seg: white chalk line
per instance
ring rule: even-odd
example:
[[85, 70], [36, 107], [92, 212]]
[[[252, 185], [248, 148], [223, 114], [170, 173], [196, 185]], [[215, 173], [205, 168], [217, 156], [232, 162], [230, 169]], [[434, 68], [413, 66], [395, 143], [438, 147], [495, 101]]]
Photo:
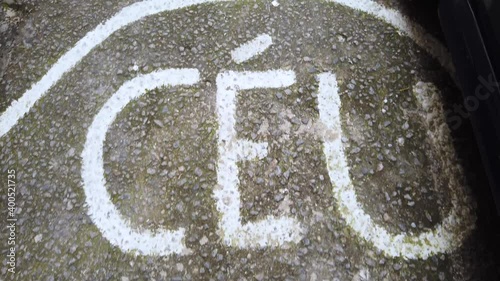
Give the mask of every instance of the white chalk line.
[[154, 233], [149, 230], [138, 231], [131, 228], [129, 223], [122, 217], [111, 200], [106, 188], [106, 181], [104, 176], [103, 157], [103, 145], [106, 137], [106, 133], [120, 111], [133, 100], [141, 96], [148, 89], [153, 89], [163, 86], [192, 85], [198, 82], [199, 78], [198, 69], [170, 69], [154, 72], [147, 75], [141, 75], [123, 84], [119, 89], [103, 106], [94, 119], [88, 131], [86, 140], [82, 154], [82, 171], [83, 187], [85, 194], [88, 213], [93, 222], [100, 230], [104, 237], [124, 251], [133, 251], [137, 254], [150, 255], [168, 255], [173, 253], [182, 254], [190, 253], [183, 241], [185, 229], [181, 228], [175, 231], [159, 230]]
[[250, 59], [259, 54], [263, 53], [266, 49], [270, 47], [272, 43], [272, 37], [267, 34], [261, 34], [252, 40], [240, 46], [232, 51], [231, 52], [232, 59], [237, 63], [241, 63]]
[[296, 218], [269, 216], [262, 220], [255, 222], [249, 222], [243, 225], [240, 209], [241, 200], [239, 189], [239, 168], [236, 162], [251, 160], [255, 158], [262, 159], [267, 155], [268, 142], [256, 143], [248, 140], [238, 139], [235, 127], [236, 123], [236, 99], [239, 91], [260, 88], [281, 88], [289, 86], [295, 83], [295, 75], [293, 71], [275, 70], [270, 70], [263, 72], [241, 72], [227, 71], [219, 74], [216, 79], [217, 91], [217, 113], [219, 126], [218, 149], [219, 157], [217, 165], [217, 177], [218, 187], [214, 189], [214, 197], [216, 201], [216, 208], [222, 216], [219, 222], [219, 227], [223, 234], [223, 240], [226, 245], [242, 248], [254, 248], [272, 246], [276, 247], [288, 242], [297, 244], [303, 236], [303, 230]]

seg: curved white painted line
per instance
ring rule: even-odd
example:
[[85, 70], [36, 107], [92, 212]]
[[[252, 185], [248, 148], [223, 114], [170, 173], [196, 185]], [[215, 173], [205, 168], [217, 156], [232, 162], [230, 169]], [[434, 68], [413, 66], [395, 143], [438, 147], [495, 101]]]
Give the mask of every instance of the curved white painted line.
[[396, 10], [384, 6], [370, 0], [328, 0], [326, 1], [337, 3], [368, 13], [392, 25], [404, 34], [411, 38], [418, 45], [425, 50], [440, 62], [440, 63], [450, 74], [454, 72], [454, 69], [450, 55], [447, 49], [438, 40], [428, 33], [419, 25], [413, 22]]
[[[8, 133], [11, 129], [31, 108], [62, 76], [72, 68], [95, 47], [101, 43], [117, 30], [129, 24], [148, 16], [197, 4], [233, 0], [148, 0], [142, 2], [138, 2], [124, 8], [118, 13], [104, 23], [99, 25], [93, 30], [89, 32], [56, 62], [46, 74], [17, 100], [12, 102], [10, 106], [0, 116], [0, 137]], [[388, 8], [369, 0], [326, 0], [334, 3], [338, 3], [370, 14], [391, 24], [410, 37], [420, 46], [440, 61], [441, 65], [449, 71], [453, 69], [448, 53], [440, 42], [425, 32], [423, 28], [411, 22], [397, 11]]]
[[[319, 82], [318, 105], [320, 120], [326, 129], [323, 135], [323, 151], [326, 157], [327, 167], [338, 209], [348, 225], [359, 235], [389, 256], [414, 259], [419, 258], [425, 259], [434, 254], [448, 252], [459, 246], [465, 236], [472, 227], [465, 219], [468, 215], [466, 211], [461, 212], [459, 208], [466, 206], [466, 197], [460, 185], [452, 178], [450, 185], [459, 187], [451, 193], [452, 208], [445, 219], [431, 230], [423, 232], [418, 235], [412, 235], [404, 233], [395, 235], [388, 233], [386, 229], [376, 224], [364, 210], [357, 198], [355, 190], [349, 175], [349, 170], [341, 138], [342, 132], [340, 116], [341, 101], [339, 96], [337, 83], [335, 75], [330, 73], [318, 74]], [[437, 126], [436, 131], [430, 130], [429, 134], [435, 149], [439, 150], [446, 146], [445, 141], [439, 138], [441, 126]], [[436, 112], [431, 112], [427, 101], [436, 97], [425, 97], [426, 93], [419, 92], [419, 100], [426, 114], [435, 116]], [[444, 156], [442, 160], [444, 167], [451, 167], [455, 164], [449, 162], [453, 156], [447, 151], [440, 151]]]
[[165, 11], [169, 11], [197, 4], [212, 2], [216, 2], [219, 0], [149, 0], [135, 3], [124, 8], [111, 18], [102, 24], [100, 24], [93, 30], [89, 32], [81, 39], [53, 65], [46, 74], [16, 101], [14, 101], [0, 117], [0, 137], [6, 134], [31, 108], [40, 98], [44, 96], [47, 92], [64, 74], [70, 70], [89, 53], [92, 49], [100, 44], [112, 34], [116, 31], [129, 24], [148, 16], [156, 14]]
[[[0, 117], [0, 137], [8, 133], [11, 129], [30, 109], [64, 74], [70, 70], [80, 61], [95, 47], [101, 43], [117, 30], [131, 23], [150, 15], [198, 4], [215, 2], [219, 0], [146, 0], [126, 7], [114, 16], [88, 33], [72, 48], [57, 61], [46, 74], [16, 101], [14, 101]], [[366, 12], [393, 25], [402, 32], [412, 38], [417, 44], [439, 60], [443, 67], [449, 70], [452, 69], [448, 53], [444, 47], [433, 37], [425, 33], [422, 27], [412, 23], [398, 12], [368, 0], [327, 0], [327, 1], [340, 4]], [[449, 250], [454, 246], [451, 242], [433, 245], [435, 250], [425, 248], [428, 252], [419, 254], [412, 250], [405, 249], [390, 251], [387, 253], [394, 256], [401, 255], [408, 257], [426, 257], [433, 253]], [[361, 226], [353, 226], [358, 231], [366, 228], [370, 230], [363, 237], [370, 241], [375, 240], [375, 246], [384, 248], [389, 246], [384, 241], [376, 237], [386, 236], [383, 231], [381, 235], [377, 234], [380, 229]], [[345, 202], [356, 202], [349, 199], [355, 194], [348, 192], [340, 194], [336, 188], [336, 196], [340, 198], [339, 202], [343, 202], [342, 209], [349, 207]], [[443, 228], [453, 223], [445, 220], [442, 225], [435, 230], [435, 235], [449, 238]], [[352, 218], [358, 216], [364, 217], [364, 211], [359, 213], [354, 213], [347, 217], [347, 221], [352, 226]], [[341, 158], [335, 158], [336, 154], [330, 154], [329, 167]], [[393, 242], [389, 238], [389, 243], [400, 241], [405, 238], [397, 236]], [[86, 165], [88, 172], [94, 163], [89, 161]], [[422, 239], [428, 239], [427, 234], [422, 234]], [[110, 215], [119, 216], [116, 212], [111, 211]], [[325, 146], [333, 146], [334, 144], [325, 142]], [[90, 194], [86, 191], [86, 196], [93, 196]], [[85, 149], [86, 154], [92, 152]], [[347, 180], [344, 176], [339, 179]], [[91, 173], [84, 175], [84, 179]], [[113, 242], [120, 243], [118, 240]]]
[[119, 89], [104, 105], [94, 119], [88, 131], [86, 140], [82, 154], [82, 174], [83, 184], [89, 216], [102, 233], [104, 237], [124, 251], [136, 251], [136, 254], [153, 255], [168, 255], [173, 253], [182, 254], [189, 252], [183, 242], [185, 229], [181, 228], [175, 231], [159, 230], [154, 233], [149, 230], [139, 231], [134, 230], [122, 217], [112, 202], [106, 187], [106, 181], [104, 177], [103, 158], [103, 144], [106, 137], [106, 133], [118, 114], [129, 102], [145, 93], [146, 89], [152, 89], [162, 86], [189, 85], [195, 84], [199, 79], [199, 72], [195, 69], [172, 69], [155, 72], [147, 75], [141, 75], [123, 84]]

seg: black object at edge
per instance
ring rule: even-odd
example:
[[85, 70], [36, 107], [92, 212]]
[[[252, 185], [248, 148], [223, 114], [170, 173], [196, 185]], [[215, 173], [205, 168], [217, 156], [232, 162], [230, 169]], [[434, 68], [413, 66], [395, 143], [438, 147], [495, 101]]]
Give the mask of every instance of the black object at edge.
[[[477, 89], [482, 85], [480, 79], [497, 81], [500, 67], [500, 38], [496, 38], [495, 34], [498, 34], [498, 26], [493, 25], [498, 23], [498, 18], [491, 18], [495, 13], [489, 12], [483, 0], [441, 0], [439, 7], [439, 13], [441, 25], [456, 68], [456, 77], [465, 99], [474, 96]], [[476, 110], [470, 112], [470, 118], [486, 172], [497, 210], [497, 214], [500, 214], [500, 89], [497, 84], [487, 99], [480, 101], [479, 106]], [[499, 5], [493, 8], [498, 9]]]

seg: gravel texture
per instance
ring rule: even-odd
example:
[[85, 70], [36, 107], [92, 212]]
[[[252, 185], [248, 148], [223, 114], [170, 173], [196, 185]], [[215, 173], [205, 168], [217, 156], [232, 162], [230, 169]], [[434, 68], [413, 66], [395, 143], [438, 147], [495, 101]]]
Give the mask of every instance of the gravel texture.
[[[466, 185], [447, 186], [448, 167], [443, 167], [427, 135], [429, 129], [419, 113], [421, 107], [412, 90], [419, 81], [431, 83], [445, 96], [458, 91], [448, 73], [409, 38], [401, 35], [391, 26], [366, 14], [335, 4], [318, 1], [279, 1], [279, 6], [267, 1], [241, 1], [197, 6], [151, 16], [118, 31], [96, 48], [58, 82], [7, 135], [0, 138], [0, 170], [17, 169], [18, 280], [465, 280], [473, 267], [462, 250], [421, 260], [389, 258], [368, 243], [355, 236], [338, 213], [315, 124], [318, 118], [316, 74], [327, 71], [336, 73], [341, 93], [343, 137], [352, 181], [365, 211], [391, 233], [424, 231], [438, 224], [450, 208], [449, 194]], [[301, 242], [276, 249], [242, 250], [222, 245], [217, 227], [218, 217], [211, 191], [217, 185], [216, 166], [217, 160], [216, 75], [224, 70], [266, 70], [279, 68], [296, 71], [297, 83], [285, 89], [248, 90], [237, 102], [237, 130], [239, 138], [269, 142], [269, 154], [264, 160], [240, 162], [241, 210], [244, 222], [261, 219], [269, 215], [286, 214], [297, 218], [307, 226], [307, 234]], [[106, 100], [125, 82], [140, 74], [162, 68], [198, 68], [202, 82], [195, 86], [153, 89], [124, 108], [108, 131], [104, 147], [104, 166], [108, 192], [120, 212], [137, 229], [186, 228], [186, 245], [194, 251], [191, 255], [163, 257], [133, 255], [111, 245], [87, 216], [81, 176], [81, 153], [89, 125]], [[0, 75], [0, 108], [2, 112], [48, 70], [66, 50], [89, 31], [133, 1], [57, 1], [39, 1], [14, 24], [4, 9], [0, 14]], [[253, 59], [238, 65], [231, 59], [231, 50], [263, 33], [273, 37], [272, 47]], [[6, 202], [6, 191], [1, 189], [1, 202]], [[452, 177], [463, 179], [463, 174], [453, 172]], [[3, 265], [1, 273], [5, 276], [7, 267]]]

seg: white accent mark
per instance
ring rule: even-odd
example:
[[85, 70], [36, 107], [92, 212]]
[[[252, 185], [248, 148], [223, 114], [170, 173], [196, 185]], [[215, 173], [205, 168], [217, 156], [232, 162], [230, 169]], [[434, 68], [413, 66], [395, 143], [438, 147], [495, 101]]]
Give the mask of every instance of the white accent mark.
[[241, 202], [239, 188], [239, 168], [236, 162], [251, 160], [255, 158], [262, 159], [267, 155], [268, 143], [257, 143], [247, 140], [238, 139], [235, 128], [236, 122], [236, 97], [240, 90], [246, 90], [258, 88], [280, 88], [289, 86], [295, 83], [295, 75], [292, 71], [276, 70], [271, 70], [263, 72], [237, 72], [229, 71], [221, 73], [217, 76], [217, 113], [219, 125], [218, 151], [219, 155], [217, 170], [217, 179], [218, 185], [214, 191], [217, 209], [222, 215], [219, 226], [223, 233], [223, 241], [228, 245], [243, 248], [253, 248], [269, 246], [279, 246], [287, 242], [297, 243], [302, 237], [302, 229], [298, 221], [294, 218], [269, 216], [259, 222], [249, 222], [242, 226], [240, 208]]
[[237, 63], [241, 63], [248, 60], [257, 55], [265, 51], [272, 43], [272, 37], [267, 34], [261, 34], [252, 40], [233, 50], [231, 53], [233, 60]]
[[123, 219], [116, 207], [112, 202], [109, 194], [106, 189], [106, 181], [104, 176], [103, 159], [103, 145], [106, 137], [106, 133], [120, 111], [131, 101], [141, 96], [148, 89], [152, 89], [162, 86], [191, 85], [197, 83], [200, 77], [197, 69], [170, 69], [154, 72], [147, 75], [141, 75], [123, 84], [119, 89], [103, 106], [94, 119], [88, 130], [87, 137], [82, 154], [82, 175], [84, 192], [89, 215], [94, 223], [99, 229], [105, 238], [125, 252], [130, 251], [136, 251], [136, 254], [150, 255], [154, 254], [161, 255], [168, 255], [173, 253], [184, 254], [189, 252], [182, 240], [185, 232], [184, 228], [172, 231], [162, 229], [155, 232], [149, 230], [139, 231], [132, 229], [127, 221]]

